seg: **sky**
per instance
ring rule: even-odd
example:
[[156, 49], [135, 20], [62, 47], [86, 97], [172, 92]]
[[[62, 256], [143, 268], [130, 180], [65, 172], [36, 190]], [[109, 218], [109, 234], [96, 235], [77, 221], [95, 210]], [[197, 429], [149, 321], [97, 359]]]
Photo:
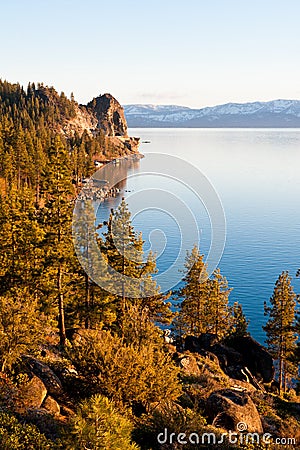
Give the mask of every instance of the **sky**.
[[0, 78], [26, 86], [30, 80], [52, 86], [69, 96], [72, 91], [77, 101], [86, 103], [96, 96], [108, 92], [115, 96], [122, 104], [145, 103], [182, 105], [197, 108], [230, 102], [266, 101], [279, 98], [300, 99], [300, 0], [181, 0], [105, 0], [0, 0], [1, 6], [0, 45]]

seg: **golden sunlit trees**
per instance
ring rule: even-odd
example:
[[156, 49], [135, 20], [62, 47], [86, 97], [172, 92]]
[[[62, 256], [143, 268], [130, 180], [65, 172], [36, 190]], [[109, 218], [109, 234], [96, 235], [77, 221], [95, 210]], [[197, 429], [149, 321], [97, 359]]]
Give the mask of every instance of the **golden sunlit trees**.
[[263, 328], [267, 335], [267, 341], [268, 348], [272, 355], [278, 362], [278, 372], [279, 392], [285, 392], [288, 378], [290, 371], [289, 367], [291, 358], [296, 348], [297, 337], [295, 331], [296, 295], [291, 284], [291, 279], [288, 272], [282, 272], [275, 284], [273, 294], [270, 300], [270, 307], [265, 302], [265, 313], [268, 317], [268, 321]]
[[225, 277], [221, 275], [220, 271], [218, 268], [209, 279], [205, 263], [196, 245], [191, 252], [188, 252], [185, 263], [185, 275], [183, 279], [184, 285], [180, 290], [178, 296], [181, 300], [178, 316], [176, 319], [175, 327], [178, 334], [183, 335], [190, 334], [195, 336], [199, 336], [203, 333], [214, 333], [220, 338], [224, 337], [230, 331], [233, 324], [232, 308], [229, 305], [228, 298], [231, 291]]

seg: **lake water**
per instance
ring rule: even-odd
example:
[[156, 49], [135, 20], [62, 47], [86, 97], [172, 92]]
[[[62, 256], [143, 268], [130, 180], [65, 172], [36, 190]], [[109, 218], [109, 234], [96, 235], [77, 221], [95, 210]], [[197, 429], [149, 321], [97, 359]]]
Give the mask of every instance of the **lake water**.
[[[188, 189], [186, 175], [183, 181], [159, 174], [147, 173], [147, 152], [177, 156], [188, 162], [208, 178], [222, 202], [227, 225], [226, 242], [219, 266], [233, 290], [229, 297], [231, 302], [238, 301], [242, 304], [246, 315], [250, 322], [249, 330], [259, 342], [264, 342], [264, 334], [261, 328], [265, 321], [263, 303], [270, 298], [276, 279], [283, 270], [288, 270], [293, 278], [293, 283], [296, 293], [300, 293], [300, 280], [294, 276], [300, 265], [300, 213], [299, 209], [300, 191], [300, 130], [288, 129], [130, 129], [130, 136], [141, 136], [141, 141], [151, 141], [140, 145], [140, 152], [146, 155], [144, 159], [131, 165], [122, 191], [133, 213], [133, 222], [135, 229], [141, 231], [145, 240], [145, 249], [157, 251], [158, 281], [163, 288], [165, 281], [176, 283], [181, 277], [178, 270], [182, 265], [186, 248], [190, 250], [197, 239], [195, 232], [195, 220], [199, 229], [201, 252], [207, 255], [210, 247], [212, 234], [210, 218], [209, 205], [203, 205], [192, 191]], [[107, 200], [99, 206], [98, 219], [105, 220], [111, 207], [115, 208], [120, 201], [119, 197]], [[164, 271], [168, 275], [163, 278]]]

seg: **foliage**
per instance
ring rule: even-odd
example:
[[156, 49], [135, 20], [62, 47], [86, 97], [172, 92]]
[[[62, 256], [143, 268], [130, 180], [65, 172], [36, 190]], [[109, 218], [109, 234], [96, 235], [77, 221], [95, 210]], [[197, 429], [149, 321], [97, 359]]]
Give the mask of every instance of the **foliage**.
[[[158, 443], [157, 436], [166, 429], [168, 430], [168, 436], [172, 433], [178, 434], [183, 432], [188, 435], [191, 433], [199, 433], [199, 435], [206, 430], [206, 419], [190, 408], [184, 409], [175, 403], [167, 402], [167, 401], [149, 415], [143, 415], [139, 420], [134, 435], [137, 442], [138, 442], [142, 449], [162, 449], [161, 445]], [[185, 446], [188, 449], [195, 446], [187, 446]]]
[[196, 245], [191, 252], [187, 252], [185, 267], [184, 286], [180, 290], [178, 296], [183, 299], [180, 304], [179, 313], [175, 323], [175, 327], [176, 331], [180, 336], [188, 334], [198, 336], [204, 333], [214, 333], [220, 338], [224, 337], [230, 330], [233, 324], [232, 310], [229, 305], [228, 298], [231, 291], [228, 286], [226, 278], [222, 276], [219, 270], [215, 271], [210, 279], [209, 278], [203, 258]]
[[248, 328], [249, 320], [247, 320], [245, 315], [244, 315], [242, 306], [237, 302], [235, 302], [233, 306], [233, 318], [232, 329], [230, 335], [233, 336], [240, 337], [249, 335]]
[[26, 353], [29, 349], [36, 348], [39, 342], [43, 339], [45, 331], [43, 320], [43, 316], [39, 312], [37, 302], [26, 290], [15, 289], [10, 292], [0, 297], [0, 355], [1, 371], [9, 369], [22, 353]]
[[48, 440], [42, 433], [40, 433], [36, 426], [27, 424], [22, 424], [13, 416], [6, 413], [0, 412], [0, 448], [4, 450], [48, 450], [55, 449], [55, 446], [52, 441]]
[[118, 295], [115, 296], [116, 309], [117, 313], [117, 327], [122, 331], [124, 318], [127, 315], [126, 310], [133, 304], [140, 309], [140, 314], [145, 312], [153, 322], [164, 323], [169, 323], [173, 316], [170, 307], [170, 303], [167, 302], [169, 295], [162, 295], [159, 288], [151, 276], [157, 272], [154, 255], [150, 253], [146, 258], [144, 254], [143, 247], [144, 242], [141, 235], [135, 232], [131, 222], [131, 216], [124, 198], [116, 211], [112, 211], [107, 224], [107, 230], [103, 234], [103, 238], [99, 240], [101, 251], [105, 258], [110, 269], [111, 281], [118, 290]]
[[167, 398], [171, 400], [175, 399], [180, 395], [181, 389], [178, 377], [179, 369], [175, 367], [169, 355], [158, 345], [149, 341], [137, 347], [131, 344], [125, 344], [121, 338], [106, 331], [89, 330], [76, 346], [75, 343], [69, 352], [69, 356], [79, 373], [85, 377], [90, 383], [91, 389], [112, 399], [118, 404], [125, 404], [131, 406], [137, 403], [141, 404], [145, 409], [149, 410], [161, 403]]
[[80, 450], [90, 448], [94, 450], [106, 449], [115, 450], [137, 450], [138, 446], [131, 442], [131, 435], [133, 427], [129, 419], [128, 419], [116, 409], [113, 403], [101, 395], [96, 395], [82, 402], [78, 407], [76, 415], [72, 418], [69, 430], [69, 436], [65, 438], [64, 446], [70, 450]]
[[271, 307], [265, 303], [265, 315], [269, 315], [269, 319], [264, 328], [267, 335], [267, 343], [269, 351], [278, 362], [278, 368], [279, 390], [285, 392], [288, 377], [291, 372], [289, 365], [289, 361], [296, 349], [296, 345], [297, 337], [295, 333], [295, 320], [296, 296], [294, 292], [288, 272], [282, 272], [276, 282], [273, 294], [270, 300]]

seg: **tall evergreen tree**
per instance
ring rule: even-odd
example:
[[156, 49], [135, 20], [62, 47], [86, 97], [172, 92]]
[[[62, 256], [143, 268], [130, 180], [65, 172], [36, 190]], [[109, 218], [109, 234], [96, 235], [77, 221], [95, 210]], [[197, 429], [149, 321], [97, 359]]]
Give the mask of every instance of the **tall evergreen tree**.
[[1, 291], [5, 292], [14, 287], [27, 287], [33, 296], [39, 294], [38, 283], [43, 259], [42, 244], [44, 236], [44, 232], [39, 221], [39, 215], [34, 203], [34, 199], [32, 191], [26, 188], [19, 189], [13, 188], [4, 196], [0, 196], [0, 258], [1, 266], [0, 271]]
[[74, 190], [71, 180], [72, 179], [67, 150], [59, 138], [56, 138], [51, 145], [49, 156], [49, 163], [44, 174], [43, 185], [47, 192], [47, 201], [43, 210], [44, 225], [46, 234], [44, 243], [45, 253], [45, 283], [44, 287], [50, 296], [56, 298], [58, 309], [58, 320], [61, 347], [65, 345], [66, 338], [65, 321], [65, 297], [69, 294], [70, 288], [70, 280], [72, 277], [72, 263], [74, 258], [74, 254], [72, 238], [72, 221]]
[[276, 282], [272, 297], [270, 299], [271, 306], [264, 304], [265, 314], [269, 318], [266, 324], [263, 328], [267, 335], [267, 343], [269, 351], [278, 362], [278, 370], [279, 392], [286, 392], [286, 384], [289, 373], [289, 360], [295, 350], [297, 338], [295, 332], [296, 295], [291, 284], [291, 279], [288, 272], [282, 272]]
[[249, 334], [248, 329], [249, 320], [247, 320], [245, 315], [243, 311], [242, 305], [237, 302], [235, 302], [232, 309], [233, 311], [233, 320], [231, 332], [230, 331], [231, 336], [240, 336], [238, 337], [250, 335]]
[[119, 292], [115, 298], [117, 305], [118, 319], [118, 323], [121, 328], [128, 304], [138, 304], [142, 312], [147, 310], [150, 320], [156, 320], [160, 322], [170, 321], [172, 315], [170, 311], [170, 304], [166, 301], [168, 297], [161, 294], [159, 289], [152, 277], [156, 270], [155, 259], [151, 253], [146, 259], [142, 248], [144, 243], [141, 234], [136, 234], [131, 222], [131, 216], [124, 198], [116, 211], [112, 210], [107, 225], [107, 230], [100, 241], [101, 250], [106, 259], [111, 275], [111, 280]]
[[[80, 326], [84, 326], [88, 328], [95, 326], [99, 321], [106, 325], [111, 324], [115, 319], [115, 307], [113, 303], [114, 296], [110, 294], [109, 289], [111, 282], [109, 273], [107, 273], [105, 265], [99, 254], [99, 249], [97, 241], [97, 235], [95, 212], [91, 199], [83, 202], [77, 200], [75, 210], [76, 220], [73, 220], [73, 233], [75, 249], [80, 259], [81, 266], [77, 272], [82, 281], [76, 279], [76, 287], [77, 297], [83, 300], [77, 300], [77, 305], [72, 305], [73, 311], [77, 311]], [[106, 277], [105, 284], [107, 291], [101, 288], [100, 286], [104, 276]]]
[[179, 313], [175, 323], [176, 332], [180, 335], [190, 334], [198, 336], [204, 333], [214, 333], [220, 338], [229, 333], [233, 323], [232, 310], [229, 305], [228, 298], [231, 291], [225, 277], [221, 275], [220, 270], [216, 270], [209, 279], [205, 264], [197, 246], [194, 246], [191, 252], [187, 254], [185, 265], [185, 275], [183, 279], [184, 285], [180, 290], [178, 296], [181, 300]]
[[180, 306], [180, 311], [177, 319], [176, 320], [176, 328], [180, 335], [185, 334], [191, 334], [197, 336], [206, 331], [206, 325], [205, 317], [209, 291], [207, 282], [208, 276], [205, 264], [203, 260], [204, 256], [200, 254], [198, 247], [195, 245], [191, 252], [187, 252], [185, 264], [185, 275], [183, 279], [184, 285], [179, 292], [179, 296], [182, 300]]
[[207, 330], [217, 335], [219, 338], [224, 337], [231, 327], [233, 320], [232, 309], [229, 305], [228, 298], [231, 290], [228, 286], [227, 279], [220, 274], [220, 269], [216, 269], [211, 279], [207, 280], [208, 286], [208, 295], [205, 318], [206, 326]]

